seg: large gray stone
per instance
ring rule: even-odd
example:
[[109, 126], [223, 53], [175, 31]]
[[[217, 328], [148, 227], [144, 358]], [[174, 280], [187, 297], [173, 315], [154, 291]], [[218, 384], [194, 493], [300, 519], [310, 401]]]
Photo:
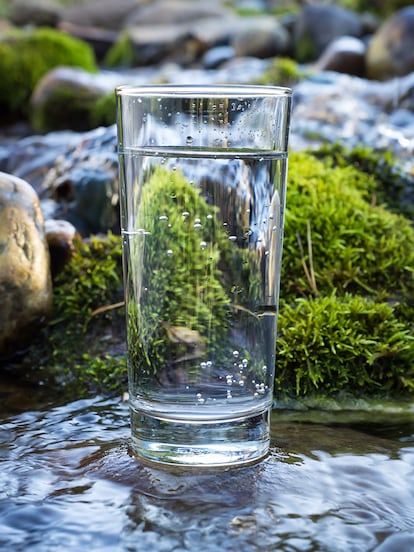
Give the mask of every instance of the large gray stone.
[[35, 191], [26, 181], [5, 173], [0, 173], [0, 338], [0, 358], [9, 356], [27, 347], [33, 335], [46, 320], [50, 312], [52, 300], [52, 290], [49, 251], [44, 228], [44, 222], [39, 200]]
[[364, 26], [361, 19], [356, 13], [338, 6], [332, 5], [316, 4], [314, 5], [306, 5], [302, 8], [301, 12], [296, 21], [294, 29], [295, 53], [297, 60], [301, 62], [312, 61], [318, 58], [332, 41], [342, 36], [347, 36], [361, 37], [364, 31]]
[[403, 76], [408, 74], [414, 70], [414, 5], [397, 11], [393, 16], [384, 23], [374, 35], [368, 47], [366, 58], [367, 70], [367, 74], [370, 78], [378, 80], [385, 80], [390, 78]]

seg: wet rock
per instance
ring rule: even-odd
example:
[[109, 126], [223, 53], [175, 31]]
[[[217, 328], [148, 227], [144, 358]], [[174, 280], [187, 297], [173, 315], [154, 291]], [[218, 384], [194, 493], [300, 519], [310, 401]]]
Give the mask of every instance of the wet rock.
[[98, 61], [102, 61], [104, 57], [112, 46], [115, 44], [118, 38], [118, 33], [117, 31], [83, 25], [79, 25], [69, 22], [61, 22], [58, 27], [61, 30], [89, 44], [93, 50]]
[[10, 9], [9, 18], [12, 23], [18, 26], [34, 25], [39, 26], [49, 26], [53, 27], [57, 26], [63, 12], [63, 10], [61, 6], [55, 2], [46, 0], [42, 0], [35, 3], [29, 0], [17, 0], [11, 2]]
[[231, 42], [237, 56], [250, 56], [260, 58], [268, 58], [280, 55], [284, 55], [290, 50], [290, 36], [284, 27], [274, 18], [260, 18], [256, 17], [251, 19], [247, 28], [235, 32]]
[[74, 226], [69, 221], [49, 219], [45, 221], [45, 232], [50, 254], [50, 264], [52, 277], [54, 277], [60, 273], [71, 259], [75, 249], [75, 242], [81, 240], [81, 237]]
[[181, 24], [213, 18], [217, 19], [230, 17], [230, 12], [214, 2], [190, 2], [187, 0], [157, 0], [149, 3], [142, 4], [133, 12], [129, 15], [125, 21], [125, 26], [131, 26], [142, 25], [146, 26], [159, 25], [172, 25]]
[[233, 47], [224, 45], [222, 46], [217, 46], [212, 48], [206, 52], [202, 59], [203, 65], [206, 69], [214, 69], [218, 67], [223, 63], [228, 61], [234, 57], [235, 53]]
[[94, 127], [93, 112], [96, 101], [110, 91], [92, 74], [79, 68], [59, 67], [47, 73], [39, 82], [35, 88], [31, 98], [31, 111], [32, 123], [35, 130], [41, 132], [70, 129], [80, 131], [88, 130]]
[[187, 65], [193, 62], [204, 53], [205, 49], [198, 39], [190, 32], [186, 25], [168, 25], [161, 24], [148, 27], [143, 25], [131, 27], [125, 30], [120, 39], [121, 43], [126, 49], [123, 54], [120, 48], [116, 55], [120, 56], [117, 61], [109, 51], [107, 60], [110, 65], [119, 64], [133, 67], [154, 65], [163, 62], [173, 61], [182, 65]]
[[47, 318], [51, 309], [52, 293], [49, 252], [44, 229], [44, 222], [39, 200], [33, 188], [26, 182], [10, 174], [0, 173], [0, 295], [1, 299], [0, 320], [0, 357], [7, 357], [27, 347], [33, 335]]
[[347, 35], [357, 37], [361, 37], [364, 29], [361, 19], [356, 13], [338, 6], [332, 5], [315, 4], [313, 5], [306, 5], [302, 8], [301, 12], [296, 21], [294, 29], [295, 53], [296, 59], [301, 62], [310, 61], [314, 60], [320, 56], [326, 48], [334, 39]]
[[396, 13], [382, 25], [374, 35], [368, 47], [366, 59], [367, 65], [367, 74], [370, 78], [378, 80], [385, 80], [394, 77], [405, 76], [414, 70], [414, 6], [410, 6], [402, 9]]
[[99, 168], [81, 167], [74, 168], [60, 178], [55, 183], [55, 197], [61, 207], [56, 211], [55, 219], [59, 216], [71, 222], [80, 234], [84, 236], [97, 233], [111, 231], [119, 233], [118, 199], [118, 187], [117, 183], [111, 174]]
[[365, 57], [366, 47], [363, 41], [357, 38], [348, 36], [343, 36], [330, 43], [313, 68], [319, 71], [335, 71], [363, 77], [365, 71]]
[[61, 21], [71, 23], [77, 25], [83, 25], [89, 27], [93, 27], [111, 30], [121, 30], [127, 17], [135, 10], [138, 4], [140, 4], [140, 0], [93, 0], [88, 2], [72, 5], [66, 8], [62, 14]]

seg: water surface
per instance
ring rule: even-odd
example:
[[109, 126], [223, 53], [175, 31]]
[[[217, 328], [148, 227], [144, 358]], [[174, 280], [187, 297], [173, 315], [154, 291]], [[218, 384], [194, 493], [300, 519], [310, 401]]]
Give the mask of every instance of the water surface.
[[411, 413], [307, 412], [278, 410], [273, 413], [271, 453], [268, 458], [256, 465], [231, 470], [193, 471], [167, 471], [144, 465], [130, 454], [128, 407], [121, 399], [99, 397], [61, 403], [43, 392], [36, 393], [5, 384], [1, 387], [0, 466], [0, 549], [18, 551], [153, 551], [157, 552], [206, 551], [410, 551], [414, 550], [414, 419]]

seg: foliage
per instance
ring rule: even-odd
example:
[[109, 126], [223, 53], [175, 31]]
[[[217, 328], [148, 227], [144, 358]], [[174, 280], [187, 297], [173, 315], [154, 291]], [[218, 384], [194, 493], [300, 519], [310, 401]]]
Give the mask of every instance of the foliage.
[[277, 57], [272, 59], [267, 69], [257, 82], [257, 84], [266, 85], [272, 85], [291, 86], [306, 76], [306, 70], [302, 68], [292, 59], [284, 57]]
[[134, 66], [136, 56], [132, 40], [130, 36], [127, 32], [122, 32], [115, 44], [110, 48], [105, 57], [104, 61], [104, 65], [111, 67], [130, 67]]
[[110, 93], [103, 96], [97, 99], [92, 108], [90, 115], [90, 119], [92, 127], [103, 126], [110, 126], [116, 122], [116, 99], [114, 93]]
[[[121, 241], [119, 237], [111, 234], [104, 238], [93, 237], [90, 241], [78, 242], [73, 257], [62, 273], [57, 276], [54, 282], [54, 294], [53, 317], [48, 326], [40, 335], [25, 358], [25, 365], [35, 366], [43, 372], [44, 376], [52, 379], [52, 385], [58, 383], [61, 388], [70, 385], [71, 390], [75, 389], [82, 394], [95, 389], [101, 392], [117, 389], [126, 382], [126, 359], [124, 325], [124, 311], [121, 307], [122, 287]], [[114, 305], [119, 308], [109, 308]]]
[[33, 107], [31, 115], [31, 122], [34, 129], [39, 132], [47, 132], [55, 130], [62, 130], [69, 129], [77, 131], [87, 131], [107, 122], [106, 113], [102, 112], [102, 120], [97, 107], [102, 97], [101, 93], [86, 86], [73, 88], [66, 85], [61, 85], [54, 90], [53, 94], [48, 97], [44, 102], [40, 103]]
[[[388, 211], [384, 206], [372, 204], [372, 194], [379, 188], [375, 179], [351, 167], [333, 167], [331, 163], [318, 161], [314, 155], [303, 153], [291, 154], [285, 226], [284, 255], [282, 279], [282, 294], [286, 299], [299, 295], [329, 294], [336, 289], [340, 293], [347, 291], [391, 299], [414, 293], [414, 232], [408, 220], [402, 216]], [[303, 265], [311, 269], [314, 277], [314, 284], [310, 282]]]
[[385, 203], [387, 208], [400, 213], [414, 220], [414, 175], [410, 175], [404, 172], [399, 168], [398, 161], [390, 151], [382, 152], [376, 152], [369, 148], [361, 145], [351, 149], [344, 148], [340, 143], [323, 145], [314, 154], [318, 159], [322, 159], [331, 166], [347, 167], [350, 165], [369, 176], [365, 178], [370, 182], [372, 197], [378, 203]]
[[412, 4], [412, 0], [341, 0], [340, 4], [344, 7], [348, 8], [360, 13], [368, 12], [373, 13], [382, 17], [388, 17], [396, 11], [404, 7], [411, 6]]
[[371, 299], [355, 295], [346, 294], [340, 298], [334, 294], [319, 298], [299, 299], [290, 304], [282, 303], [279, 321], [280, 333], [277, 354], [276, 391], [295, 390], [295, 394], [302, 395], [318, 391], [330, 396], [349, 388], [355, 394], [373, 395], [408, 391], [414, 392], [414, 338], [411, 327], [398, 319], [392, 306], [383, 302], [376, 302]]
[[93, 51], [89, 45], [78, 39], [56, 30], [48, 28], [22, 29], [15, 29], [4, 32], [0, 40], [0, 75], [2, 83], [0, 90], [0, 107], [4, 114], [16, 116], [28, 116], [28, 106], [30, 97], [37, 83], [43, 75], [53, 68], [60, 65], [77, 66], [92, 72], [96, 71], [96, 65]]
[[[343, 392], [365, 397], [413, 395], [414, 390], [414, 231], [408, 219], [378, 204], [379, 192], [386, 184], [380, 168], [385, 160], [355, 152], [348, 155], [361, 160], [361, 165], [346, 163], [339, 153], [330, 156], [322, 152], [290, 153], [278, 338], [275, 391], [284, 395], [309, 396], [316, 393], [334, 397]], [[126, 363], [123, 309], [104, 310], [93, 316], [94, 310], [119, 302], [122, 297], [121, 247], [119, 238], [110, 235], [108, 241], [95, 239], [79, 246], [71, 263], [55, 282], [55, 313], [41, 344], [37, 343], [36, 358], [30, 353], [29, 363], [64, 376], [62, 380], [73, 381], [83, 389], [110, 390], [126, 383]], [[202, 236], [185, 232], [180, 214], [184, 211], [196, 213], [203, 219], [214, 218], [215, 211], [179, 173], [159, 168], [149, 176], [151, 184], [146, 188], [145, 211], [154, 224], [171, 224], [167, 232], [157, 232], [157, 256], [144, 260], [151, 269], [152, 304], [157, 306], [157, 294], [165, 288], [168, 300], [160, 302], [155, 317], [148, 321], [149, 312], [130, 312], [131, 319], [136, 321], [135, 332], [151, 332], [153, 354], [170, 355], [169, 347], [160, 348], [158, 339], [165, 341], [165, 327], [159, 321], [194, 329], [203, 337], [214, 324], [216, 340], [220, 338], [220, 329], [225, 323], [229, 300], [222, 285], [220, 269], [215, 262], [210, 265], [211, 270], [207, 275], [205, 259], [197, 254]], [[216, 234], [218, 246], [208, 254], [216, 260], [221, 255], [225, 263], [229, 245], [225, 235]], [[142, 355], [143, 351], [132, 349], [132, 357]], [[148, 374], [154, 374], [154, 368], [148, 363]], [[176, 275], [161, 282], [166, 273]], [[172, 250], [172, 255], [160, 254]]]
[[[185, 331], [197, 332], [201, 344], [206, 337], [209, 345], [214, 348], [223, 337], [229, 301], [222, 283], [218, 263], [228, 247], [227, 237], [222, 228], [217, 227], [215, 208], [207, 204], [200, 194], [199, 190], [190, 184], [181, 172], [168, 170], [159, 167], [154, 170], [144, 188], [138, 214], [137, 226], [144, 227], [151, 239], [151, 247], [146, 248], [141, 238], [129, 245], [130, 257], [142, 266], [142, 289], [146, 290], [145, 300], [139, 307], [133, 302], [128, 313], [132, 363], [140, 364], [140, 370], [158, 376], [159, 366], [166, 366], [173, 355], [181, 355], [184, 351], [177, 351], [177, 344], [165, 338], [166, 334], [165, 325]], [[215, 243], [211, 242], [211, 235], [215, 235]], [[144, 343], [145, 350], [137, 347]], [[132, 282], [130, 294], [134, 296]], [[204, 222], [197, 225], [197, 219]], [[183, 217], [183, 211], [189, 216]]]

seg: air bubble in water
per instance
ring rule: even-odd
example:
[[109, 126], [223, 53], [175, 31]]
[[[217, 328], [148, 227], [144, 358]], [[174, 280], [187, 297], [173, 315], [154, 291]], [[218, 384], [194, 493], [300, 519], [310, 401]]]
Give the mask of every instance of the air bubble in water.
[[228, 240], [233, 242], [237, 241], [237, 236], [232, 235], [228, 237]]
[[248, 365], [248, 361], [245, 357], [242, 361], [243, 366], [245, 369]]
[[233, 356], [234, 358], [238, 358], [239, 356], [239, 351], [235, 350], [233, 352]]
[[206, 218], [209, 220], [211, 220], [213, 217], [213, 215], [209, 214], [208, 214]]
[[213, 364], [212, 361], [208, 361], [206, 362], [207, 368], [211, 368]]
[[207, 243], [205, 241], [201, 241], [200, 244], [200, 248], [203, 250], [205, 250], [207, 246]]
[[182, 211], [182, 216], [185, 218], [189, 217], [190, 213], [188, 211], [184, 211], [183, 213]]
[[227, 385], [232, 385], [233, 381], [233, 379], [232, 375], [226, 375], [226, 381]]
[[202, 227], [203, 226], [199, 223], [195, 223], [193, 226], [193, 228], [197, 230], [197, 229], [201, 229]]
[[186, 140], [186, 144], [189, 146], [191, 146], [193, 143], [193, 137], [191, 136], [187, 136]]
[[167, 255], [170, 256], [172, 256], [173, 252], [171, 249], [168, 249], [167, 251]]
[[203, 361], [203, 362], [200, 363], [200, 367], [203, 371], [207, 366], [207, 363]]
[[227, 399], [231, 399], [232, 397], [232, 395], [231, 390], [227, 390]]
[[205, 401], [205, 399], [203, 398], [201, 393], [197, 393], [196, 398], [197, 396], [197, 401], [200, 403], [204, 403]]
[[168, 221], [168, 216], [164, 215], [162, 215], [158, 217], [158, 220], [161, 221]]

